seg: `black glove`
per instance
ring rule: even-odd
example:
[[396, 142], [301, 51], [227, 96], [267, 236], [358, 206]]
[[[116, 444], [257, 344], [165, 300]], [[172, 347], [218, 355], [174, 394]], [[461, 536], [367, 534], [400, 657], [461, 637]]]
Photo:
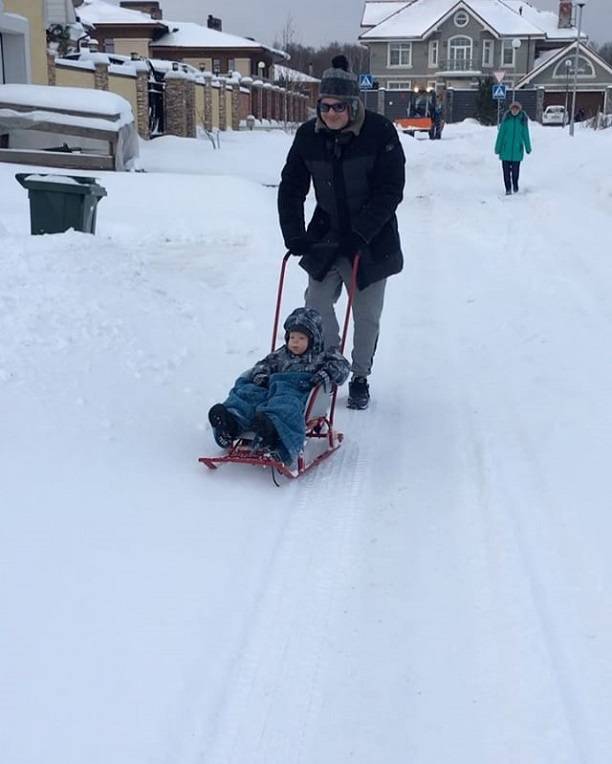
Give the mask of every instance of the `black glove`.
[[311, 250], [312, 243], [308, 237], [304, 233], [304, 235], [289, 239], [286, 243], [287, 248], [291, 253], [292, 255], [301, 257], [307, 254]]
[[327, 392], [331, 389], [331, 379], [328, 373], [323, 370], [320, 370], [312, 375], [311, 380], [312, 386], [315, 387], [318, 385], [322, 385], [324, 390]]
[[352, 232], [341, 239], [340, 246], [340, 251], [343, 256], [351, 259], [358, 253], [362, 252], [368, 246], [366, 241], [358, 234], [354, 232]]
[[263, 387], [267, 387], [269, 383], [269, 376], [265, 373], [260, 372], [252, 377], [252, 382], [257, 385]]

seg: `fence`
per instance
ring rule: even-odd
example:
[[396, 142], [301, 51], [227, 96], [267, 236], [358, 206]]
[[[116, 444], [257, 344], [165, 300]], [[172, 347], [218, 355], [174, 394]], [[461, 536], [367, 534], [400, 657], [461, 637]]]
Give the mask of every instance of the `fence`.
[[[122, 65], [110, 64], [104, 55], [94, 55], [89, 60], [57, 59], [49, 53], [48, 62], [48, 80], [50, 85], [90, 88], [110, 91], [122, 96], [131, 103], [140, 135], [145, 138], [166, 134], [188, 137], [195, 137], [199, 128], [207, 131], [237, 129], [247, 126], [247, 121], [267, 127], [302, 122], [308, 117], [307, 95], [270, 83], [235, 74], [230, 78], [216, 77], [206, 73], [196, 75], [182, 70], [179, 64], [173, 64], [172, 70], [162, 73], [153, 71], [145, 60], [132, 61]], [[251, 115], [255, 120], [247, 120]]]

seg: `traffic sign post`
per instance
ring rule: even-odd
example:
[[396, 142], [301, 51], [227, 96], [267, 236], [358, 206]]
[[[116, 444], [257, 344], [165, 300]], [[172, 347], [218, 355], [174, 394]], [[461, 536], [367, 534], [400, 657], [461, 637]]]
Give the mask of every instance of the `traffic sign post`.
[[374, 79], [372, 74], [367, 73], [365, 74], [359, 74], [359, 86], [360, 90], [373, 90]]
[[500, 83], [502, 82], [505, 76], [505, 72], [504, 70], [494, 71], [494, 76], [497, 82]]
[[497, 101], [497, 124], [499, 125], [500, 121], [501, 111], [501, 104], [506, 98], [507, 89], [505, 85], [500, 83], [492, 86], [492, 98]]

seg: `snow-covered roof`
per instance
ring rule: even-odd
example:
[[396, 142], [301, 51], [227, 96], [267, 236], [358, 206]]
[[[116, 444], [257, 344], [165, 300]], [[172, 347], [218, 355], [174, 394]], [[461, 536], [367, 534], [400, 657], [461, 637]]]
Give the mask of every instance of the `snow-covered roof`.
[[522, 13], [522, 16], [535, 26], [543, 31], [549, 39], [570, 40], [575, 39], [577, 30], [573, 27], [560, 29], [558, 26], [558, 15], [556, 12], [540, 10], [525, 0], [504, 0], [505, 4], [517, 13]]
[[319, 83], [320, 80], [304, 73], [284, 66], [276, 64], [274, 67], [274, 80], [278, 80], [282, 79], [288, 81], [296, 82]]
[[117, 127], [130, 122], [134, 119], [130, 103], [122, 97], [108, 91], [97, 90], [73, 87], [57, 87], [40, 85], [18, 84], [5, 84], [0, 86], [0, 104], [24, 107], [30, 107], [32, 111], [37, 110], [42, 111], [49, 109], [55, 112], [65, 111], [105, 118], [114, 122]]
[[165, 21], [170, 31], [154, 43], [155, 47], [174, 47], [234, 49], [240, 48], [251, 49], [272, 49], [260, 42], [239, 36], [218, 31], [193, 22], [185, 22]]
[[132, 24], [158, 26], [163, 25], [160, 21], [152, 19], [148, 14], [114, 5], [103, 0], [84, 0], [83, 4], [76, 8], [76, 13], [80, 20], [90, 25], [103, 24], [115, 24], [128, 25]]
[[373, 0], [375, 1], [365, 3], [361, 23], [361, 27], [371, 27], [377, 25], [390, 16], [416, 0]]
[[[557, 29], [557, 17], [555, 13], [539, 11], [524, 0], [416, 0], [361, 35], [361, 39], [365, 40], [403, 38], [424, 38], [444, 20], [461, 8], [474, 15], [493, 32], [501, 36], [516, 36], [547, 37], [551, 39], [570, 39], [575, 36], [575, 29]], [[380, 3], [372, 2], [365, 5], [393, 5], [393, 3]]]
[[[573, 43], [561, 48], [557, 48], [552, 51], [547, 51], [548, 55], [544, 54], [536, 59], [534, 68], [524, 77], [517, 83], [516, 87], [521, 87], [527, 84], [533, 79], [554, 63], [561, 60], [565, 56], [571, 54], [571, 59], [575, 55], [576, 45], [576, 40]], [[580, 55], [591, 59], [605, 70], [612, 76], [612, 66], [595, 51], [581, 43], [579, 50]]]

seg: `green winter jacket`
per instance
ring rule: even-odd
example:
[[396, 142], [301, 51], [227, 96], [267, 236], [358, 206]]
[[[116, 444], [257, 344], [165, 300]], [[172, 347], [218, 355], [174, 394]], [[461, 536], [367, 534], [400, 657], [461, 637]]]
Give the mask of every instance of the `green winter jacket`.
[[502, 161], [522, 161], [524, 157], [524, 149], [528, 154], [532, 151], [528, 125], [528, 118], [524, 112], [520, 111], [515, 117], [509, 111], [505, 116], [499, 128], [495, 148], [495, 153], [498, 154]]

